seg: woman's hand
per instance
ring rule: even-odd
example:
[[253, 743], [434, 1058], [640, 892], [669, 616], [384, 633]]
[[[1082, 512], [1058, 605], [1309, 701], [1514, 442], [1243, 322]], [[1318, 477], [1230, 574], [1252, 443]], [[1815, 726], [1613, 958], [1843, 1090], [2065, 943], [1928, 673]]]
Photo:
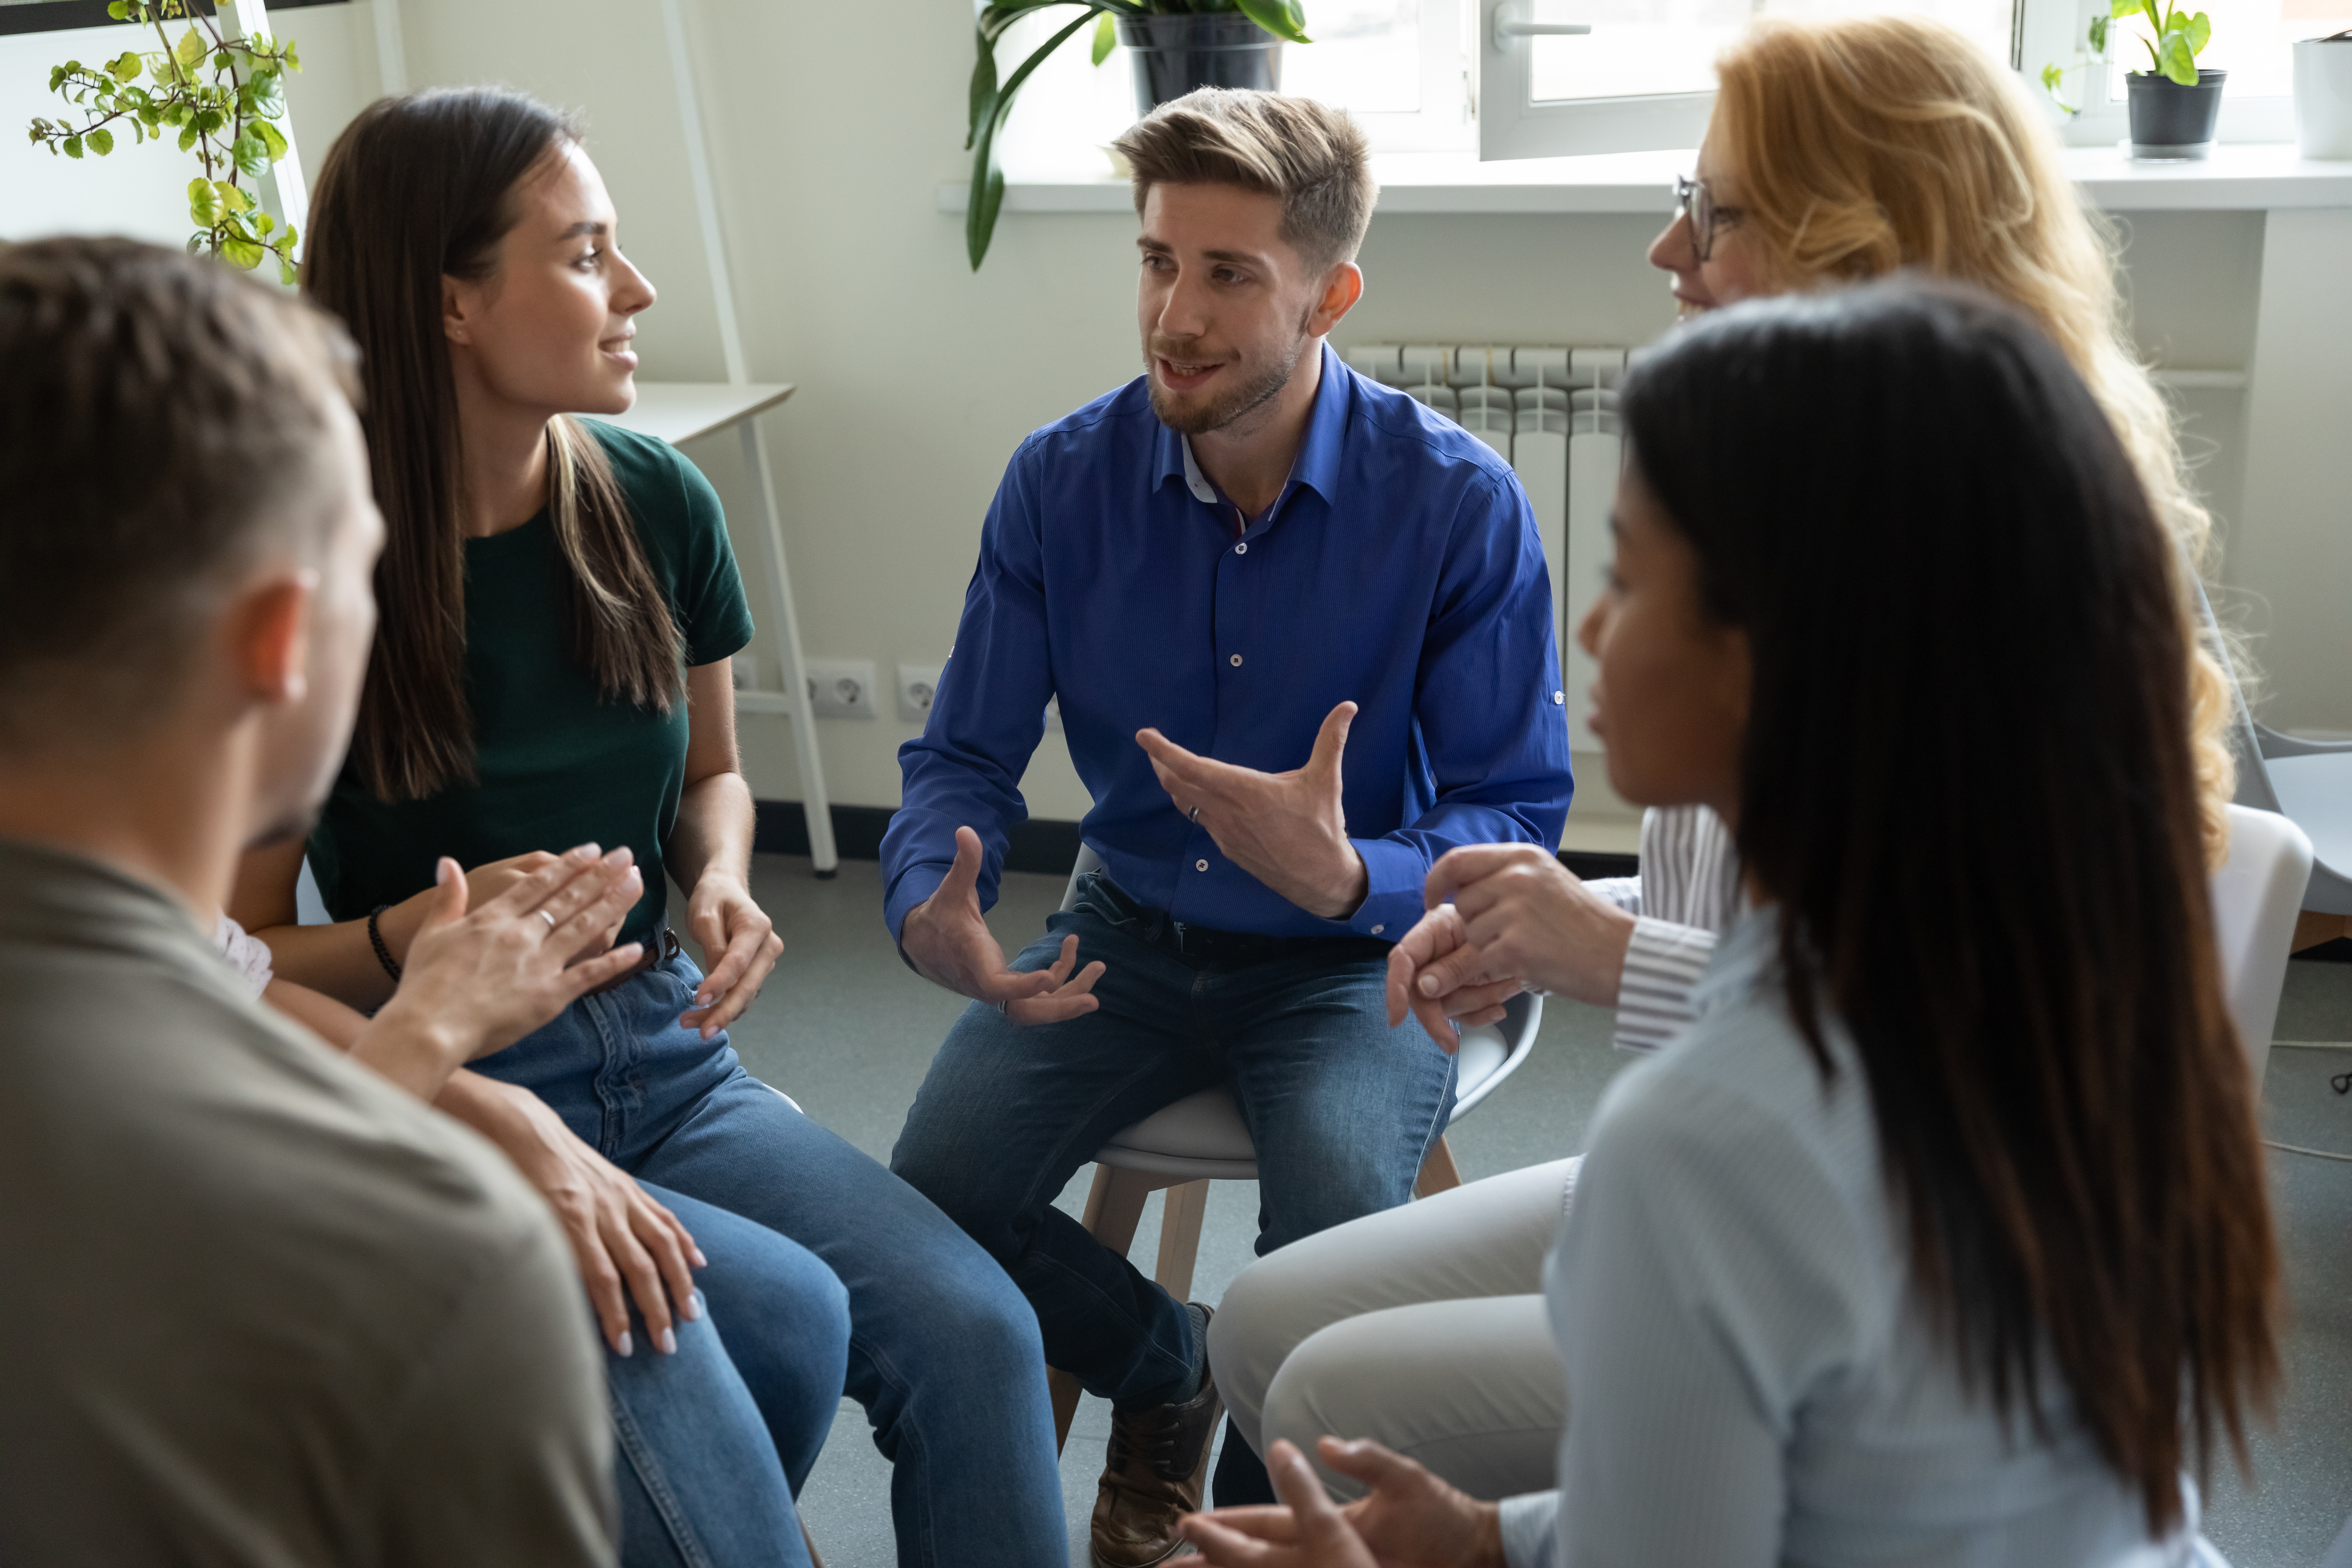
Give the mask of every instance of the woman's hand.
[[465, 1062], [503, 1048], [558, 1015], [577, 997], [627, 971], [641, 953], [635, 943], [574, 964], [572, 955], [602, 943], [642, 893], [642, 877], [625, 847], [602, 858], [593, 845], [580, 847], [512, 882], [504, 893], [470, 910], [468, 882], [453, 860], [443, 858], [432, 905], [411, 946], [399, 987], [352, 1047], [352, 1056], [429, 1101], [437, 1095], [448, 1074]]
[[688, 928], [703, 949], [708, 969], [695, 997], [695, 1007], [681, 1016], [680, 1025], [698, 1030], [705, 1040], [714, 1037], [745, 1012], [775, 966], [783, 946], [770, 919], [754, 901], [743, 881], [731, 872], [713, 866], [698, 879], [688, 900]]
[[676, 1316], [691, 1321], [701, 1316], [690, 1269], [708, 1261], [677, 1215], [571, 1132], [555, 1112], [528, 1090], [468, 1073], [460, 1075], [439, 1104], [490, 1139], [551, 1205], [570, 1243], [605, 1339], [616, 1354], [633, 1354], [627, 1303], [634, 1297], [656, 1349], [674, 1352], [673, 1301]]
[[1341, 1510], [1333, 1505], [1300, 1451], [1286, 1440], [1273, 1444], [1266, 1466], [1282, 1505], [1221, 1510], [1185, 1517], [1178, 1526], [1209, 1568], [1504, 1568], [1498, 1510], [1448, 1486], [1420, 1465], [1370, 1441], [1344, 1442], [1327, 1436], [1318, 1444], [1320, 1457], [1328, 1467], [1368, 1485], [1370, 1494]]
[[[1450, 851], [1433, 867], [1425, 884], [1425, 902], [1433, 910], [1450, 899], [1461, 923], [1461, 942], [1475, 952], [1475, 965], [1491, 976], [1514, 975], [1531, 989], [1558, 993], [1596, 1005], [1614, 1007], [1635, 917], [1594, 893], [1550, 853], [1535, 846], [1472, 846]], [[1443, 977], [1433, 991], [1425, 979], [1415, 983], [1424, 994], [1440, 995], [1449, 987]]]
[[1478, 950], [1468, 945], [1460, 915], [1453, 904], [1442, 904], [1429, 910], [1391, 952], [1386, 989], [1388, 1019], [1391, 1027], [1402, 1024], [1408, 1011], [1420, 1019], [1431, 1037], [1450, 1055], [1459, 1048], [1459, 1026], [1494, 1023], [1505, 1016], [1504, 1003], [1525, 988], [1517, 976], [1493, 972]]

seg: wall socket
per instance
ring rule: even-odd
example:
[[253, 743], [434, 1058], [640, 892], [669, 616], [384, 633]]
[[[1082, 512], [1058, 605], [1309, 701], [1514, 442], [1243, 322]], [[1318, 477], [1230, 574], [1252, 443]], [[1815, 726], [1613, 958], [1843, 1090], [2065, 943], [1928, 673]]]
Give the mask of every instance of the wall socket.
[[927, 667], [901, 664], [897, 667], [897, 691], [898, 715], [903, 721], [919, 724], [927, 722], [943, 671], [941, 667]]
[[809, 660], [805, 667], [812, 709], [817, 717], [876, 719], [876, 666], [871, 660]]

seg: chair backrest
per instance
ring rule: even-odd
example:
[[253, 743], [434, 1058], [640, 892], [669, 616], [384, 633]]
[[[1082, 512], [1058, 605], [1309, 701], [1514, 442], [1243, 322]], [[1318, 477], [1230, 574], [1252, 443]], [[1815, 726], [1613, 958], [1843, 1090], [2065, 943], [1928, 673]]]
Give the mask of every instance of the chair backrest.
[[1100, 857], [1092, 847], [1082, 841], [1074, 866], [1060, 909], [1062, 912], [1069, 912], [1075, 908], [1078, 896], [1079, 879], [1085, 875], [1102, 869], [1104, 864]]
[[2213, 876], [2211, 889], [2215, 941], [2222, 968], [2228, 1007], [2242, 1038], [2257, 1089], [2263, 1081], [2296, 922], [2313, 863], [2312, 843], [2295, 823], [2277, 814], [2234, 805], [2228, 808], [2231, 834], [2228, 861]]

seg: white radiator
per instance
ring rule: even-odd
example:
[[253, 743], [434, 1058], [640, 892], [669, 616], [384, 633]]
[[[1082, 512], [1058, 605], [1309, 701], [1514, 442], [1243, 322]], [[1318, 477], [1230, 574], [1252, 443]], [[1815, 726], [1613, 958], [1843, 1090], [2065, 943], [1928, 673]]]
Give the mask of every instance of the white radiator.
[[1498, 345], [1456, 346], [1365, 344], [1341, 350], [1344, 357], [1357, 371], [1403, 391], [1457, 421], [1511, 463], [1532, 505], [1548, 561], [1565, 667], [1566, 714], [1574, 748], [1602, 749], [1585, 725], [1585, 694], [1596, 672], [1574, 635], [1600, 590], [1611, 550], [1608, 524], [1622, 453], [1614, 389], [1628, 362], [1626, 349]]

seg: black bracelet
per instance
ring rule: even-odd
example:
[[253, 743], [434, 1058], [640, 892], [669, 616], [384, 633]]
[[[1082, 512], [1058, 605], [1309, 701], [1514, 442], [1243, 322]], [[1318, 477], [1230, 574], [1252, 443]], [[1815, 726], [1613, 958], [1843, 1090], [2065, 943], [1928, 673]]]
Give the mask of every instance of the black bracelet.
[[380, 904], [370, 912], [366, 922], [368, 937], [379, 963], [397, 986], [402, 977], [402, 968], [393, 956], [380, 931], [379, 918], [391, 905]]

